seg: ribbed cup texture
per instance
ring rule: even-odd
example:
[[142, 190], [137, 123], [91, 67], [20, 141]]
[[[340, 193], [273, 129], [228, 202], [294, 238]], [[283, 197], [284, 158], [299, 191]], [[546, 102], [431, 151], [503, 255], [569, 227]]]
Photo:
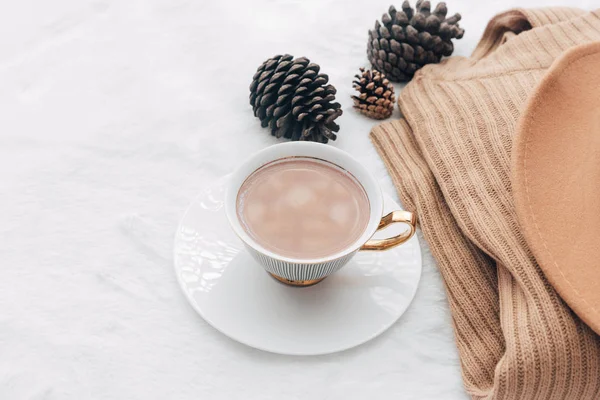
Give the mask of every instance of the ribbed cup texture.
[[600, 10], [590, 12], [574, 9], [550, 8], [537, 10], [513, 10], [496, 16], [489, 25], [471, 58], [451, 57], [440, 64], [424, 66], [400, 94], [399, 104], [404, 119], [383, 124], [373, 129], [370, 137], [387, 166], [406, 209], [418, 213], [423, 233], [439, 265], [447, 290], [466, 390], [474, 399], [547, 400], [600, 400], [600, 339], [567, 307], [547, 281], [531, 253], [519, 227], [512, 198], [510, 174], [512, 144], [517, 122], [528, 97], [553, 61], [571, 47], [587, 42], [600, 40]]
[[258, 251], [251, 247], [246, 245], [246, 248], [255, 260], [265, 268], [265, 270], [280, 277], [290, 280], [314, 280], [326, 277], [337, 271], [347, 264], [356, 253], [356, 251], [346, 255], [330, 261], [315, 263], [286, 262], [266, 255]]

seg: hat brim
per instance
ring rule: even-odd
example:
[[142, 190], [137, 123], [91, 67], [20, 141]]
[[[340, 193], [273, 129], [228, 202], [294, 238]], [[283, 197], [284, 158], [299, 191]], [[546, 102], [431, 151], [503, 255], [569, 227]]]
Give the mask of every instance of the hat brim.
[[523, 233], [542, 271], [559, 294], [578, 316], [596, 332], [600, 335], [600, 41], [576, 47], [567, 52], [553, 64], [530, 98], [519, 122], [513, 148], [513, 191], [516, 209]]

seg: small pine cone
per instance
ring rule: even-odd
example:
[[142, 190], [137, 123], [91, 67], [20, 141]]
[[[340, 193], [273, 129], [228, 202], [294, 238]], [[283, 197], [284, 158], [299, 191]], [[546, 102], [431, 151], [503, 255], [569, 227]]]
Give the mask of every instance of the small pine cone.
[[394, 88], [384, 74], [377, 71], [365, 70], [365, 68], [360, 68], [361, 74], [354, 75], [356, 79], [353, 83], [353, 87], [359, 92], [359, 96], [352, 96], [354, 103], [354, 108], [370, 118], [381, 120], [387, 118], [392, 114], [395, 102]]
[[464, 29], [460, 28], [458, 22], [461, 18], [460, 13], [446, 18], [448, 9], [444, 1], [438, 4], [432, 12], [430, 1], [417, 0], [415, 9], [405, 0], [400, 11], [393, 6], [389, 7], [388, 13], [383, 14], [381, 22], [376, 21], [374, 29], [370, 30], [367, 50], [368, 58], [374, 69], [385, 73], [390, 80], [397, 82], [409, 81], [418, 69], [422, 68], [426, 64], [439, 62], [443, 56], [450, 56], [454, 49], [452, 39], [461, 39], [464, 34]]
[[312, 63], [305, 57], [295, 59], [290, 55], [277, 55], [265, 61], [257, 70], [250, 87], [250, 103], [253, 108], [254, 114], [260, 120], [263, 127], [269, 127], [272, 135], [278, 138], [282, 137], [296, 141], [311, 141], [323, 143], [336, 139], [335, 132], [339, 132], [339, 126], [333, 121], [342, 114], [341, 104], [334, 102], [336, 90], [328, 81], [328, 76], [319, 72], [319, 65]]

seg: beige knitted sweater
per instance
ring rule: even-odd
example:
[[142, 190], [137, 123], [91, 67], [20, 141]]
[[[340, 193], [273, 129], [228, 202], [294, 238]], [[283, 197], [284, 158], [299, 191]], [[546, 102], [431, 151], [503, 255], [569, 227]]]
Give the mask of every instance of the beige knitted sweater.
[[452, 57], [437, 65], [425, 66], [400, 94], [399, 103], [404, 119], [379, 125], [371, 133], [372, 140], [387, 166], [406, 208], [418, 213], [422, 230], [438, 263], [446, 285], [466, 389], [476, 399], [600, 400], [600, 338], [578, 319], [547, 282], [522, 236], [514, 209], [510, 180], [511, 150], [516, 124], [528, 96], [554, 60], [572, 46], [586, 42], [600, 40], [600, 10], [555, 9], [515, 10], [496, 16], [489, 24], [480, 43], [470, 58]]

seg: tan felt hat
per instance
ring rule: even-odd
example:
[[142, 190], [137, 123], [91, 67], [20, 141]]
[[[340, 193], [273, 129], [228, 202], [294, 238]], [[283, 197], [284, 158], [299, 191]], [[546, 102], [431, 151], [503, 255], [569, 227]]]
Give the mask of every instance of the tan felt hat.
[[529, 100], [519, 124], [513, 150], [513, 189], [517, 212], [525, 237], [535, 257], [548, 280], [576, 314], [600, 335], [600, 41], [575, 47], [554, 63]]

